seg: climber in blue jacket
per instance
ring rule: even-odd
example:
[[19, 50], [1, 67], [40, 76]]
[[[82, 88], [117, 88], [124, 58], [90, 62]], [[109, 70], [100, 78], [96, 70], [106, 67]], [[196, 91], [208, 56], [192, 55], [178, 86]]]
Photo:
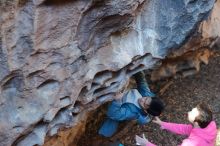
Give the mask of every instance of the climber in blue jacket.
[[145, 76], [143, 72], [139, 72], [134, 75], [135, 81], [136, 79], [137, 89], [132, 89], [125, 93], [121, 98], [117, 100], [113, 100], [109, 106], [107, 112], [107, 118], [99, 130], [99, 134], [104, 136], [107, 137], [111, 137], [117, 130], [119, 122], [121, 122], [127, 120], [134, 120], [136, 119], [138, 123], [142, 125], [147, 123], [150, 122], [149, 114], [153, 116], [159, 116], [163, 110], [164, 109], [164, 105], [162, 101], [157, 97], [155, 97], [155, 94], [151, 92], [146, 81]]

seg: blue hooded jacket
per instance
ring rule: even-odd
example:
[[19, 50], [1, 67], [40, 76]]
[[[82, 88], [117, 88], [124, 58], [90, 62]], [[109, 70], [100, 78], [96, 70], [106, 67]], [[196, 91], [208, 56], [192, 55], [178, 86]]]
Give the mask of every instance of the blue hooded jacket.
[[151, 92], [145, 82], [144, 86], [139, 86], [138, 89], [132, 89], [126, 93], [124, 95], [121, 100], [113, 100], [111, 104], [109, 106], [107, 112], [107, 118], [99, 130], [99, 134], [104, 136], [106, 137], [110, 137], [117, 131], [118, 125], [120, 121], [128, 120], [132, 120], [136, 119], [139, 124], [145, 124], [149, 122], [150, 120], [146, 113], [142, 110], [138, 103], [138, 99], [146, 96], [151, 97], [155, 96], [155, 94]]

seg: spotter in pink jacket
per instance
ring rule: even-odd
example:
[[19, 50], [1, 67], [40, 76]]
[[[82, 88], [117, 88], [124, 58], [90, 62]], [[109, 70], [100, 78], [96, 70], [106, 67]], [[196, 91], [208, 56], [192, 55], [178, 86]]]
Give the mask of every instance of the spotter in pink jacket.
[[[194, 128], [192, 125], [188, 124], [178, 124], [172, 123], [162, 122], [161, 127], [163, 129], [165, 129], [177, 134], [190, 136], [188, 138], [183, 140], [182, 144], [179, 146], [214, 146], [215, 141], [217, 134], [217, 129], [216, 124], [213, 120], [206, 128]], [[157, 146], [153, 144], [149, 142], [146, 146]]]

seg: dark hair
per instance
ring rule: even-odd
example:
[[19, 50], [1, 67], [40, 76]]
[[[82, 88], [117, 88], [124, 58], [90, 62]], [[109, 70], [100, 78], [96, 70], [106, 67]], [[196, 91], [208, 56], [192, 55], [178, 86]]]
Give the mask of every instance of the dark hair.
[[197, 105], [196, 108], [198, 109], [199, 113], [199, 115], [195, 118], [194, 122], [197, 122], [200, 128], [204, 128], [207, 127], [212, 120], [212, 112], [210, 108], [207, 104], [203, 103], [201, 103]]
[[159, 116], [162, 112], [163, 111], [165, 106], [164, 105], [164, 104], [160, 98], [156, 97], [152, 97], [152, 100], [150, 104], [148, 109], [146, 110], [147, 112], [148, 113], [153, 116]]

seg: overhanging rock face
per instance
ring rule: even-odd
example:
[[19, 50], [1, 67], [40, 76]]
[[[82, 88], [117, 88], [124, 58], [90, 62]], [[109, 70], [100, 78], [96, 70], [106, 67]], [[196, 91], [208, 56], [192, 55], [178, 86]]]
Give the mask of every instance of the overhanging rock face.
[[86, 112], [97, 107], [105, 102], [113, 99], [115, 94], [125, 85], [129, 77], [138, 71], [151, 68], [161, 59], [162, 59], [171, 52], [175, 52], [179, 48], [188, 40], [189, 36], [196, 32], [200, 22], [206, 18], [214, 5], [215, 0], [111, 0], [14, 0], [6, 1], [0, 2], [0, 81], [0, 145], [5, 146], [24, 146], [43, 145], [46, 136], [52, 136], [56, 134], [61, 127], [72, 127], [83, 119]]

